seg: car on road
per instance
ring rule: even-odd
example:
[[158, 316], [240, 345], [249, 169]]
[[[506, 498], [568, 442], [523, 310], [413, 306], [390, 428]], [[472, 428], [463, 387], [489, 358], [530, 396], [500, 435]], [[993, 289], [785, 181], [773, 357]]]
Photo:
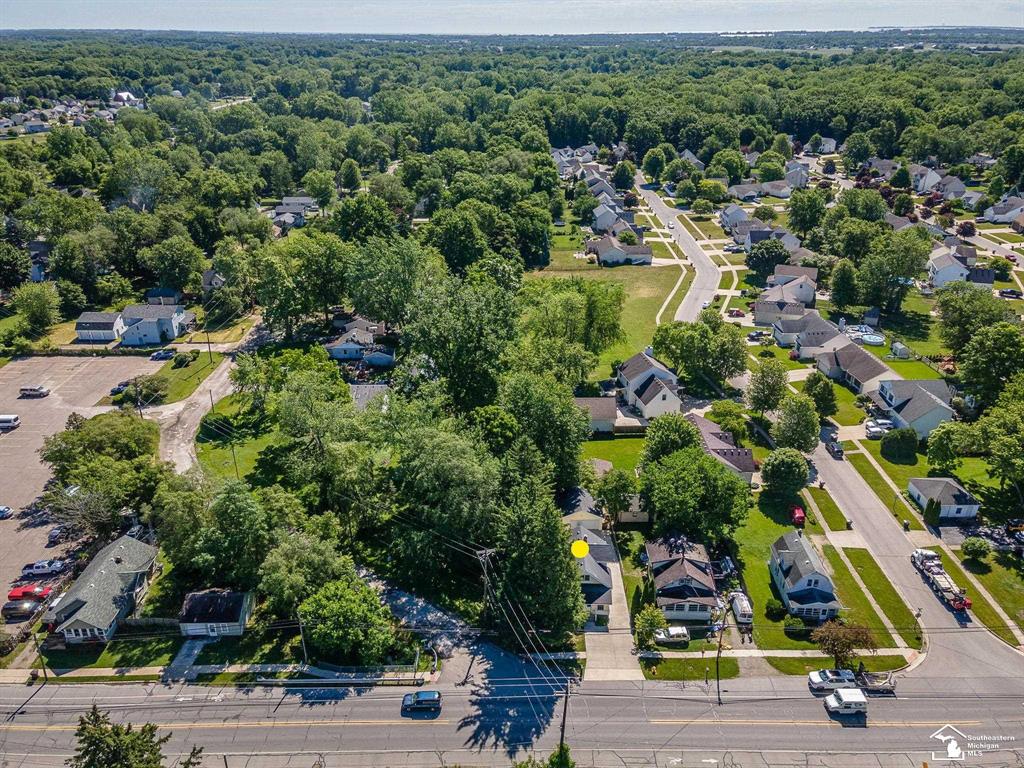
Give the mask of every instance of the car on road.
[[22, 577], [29, 576], [50, 575], [59, 573], [64, 569], [66, 564], [63, 560], [57, 559], [45, 559], [24, 565], [22, 571]]
[[707, 300], [702, 303], [702, 309], [706, 309], [710, 307], [712, 303], [712, 301], [711, 300]]
[[440, 712], [442, 708], [442, 697], [439, 691], [428, 690], [405, 694], [402, 701], [402, 712], [409, 712], [422, 711], [429, 712]]
[[31, 398], [46, 397], [50, 394], [50, 390], [44, 386], [26, 386], [19, 389], [19, 397]]
[[685, 626], [672, 626], [665, 629], [659, 629], [655, 631], [653, 637], [656, 643], [663, 644], [671, 644], [688, 642], [690, 638], [688, 630]]
[[841, 459], [844, 455], [844, 450], [842, 446], [838, 441], [833, 440], [825, 443], [825, 447], [828, 453], [834, 458]]
[[29, 600], [13, 601], [5, 603], [0, 611], [0, 615], [6, 620], [11, 621], [19, 621], [31, 618], [39, 609], [39, 603]]
[[1024, 293], [1017, 289], [1000, 289], [998, 293], [1000, 297], [1014, 299], [1019, 299], [1024, 297]]
[[174, 349], [166, 348], [157, 351], [150, 355], [150, 360], [157, 361], [167, 360], [171, 359], [175, 356], [176, 352]]
[[796, 505], [791, 508], [791, 521], [794, 526], [803, 526], [806, 522], [806, 514], [801, 506]]
[[808, 674], [808, 684], [811, 689], [817, 691], [832, 691], [842, 689], [852, 689], [858, 687], [854, 671], [846, 669], [838, 670], [821, 670], [813, 671]]
[[0, 520], [5, 520], [11, 518], [13, 515], [13, 511], [11, 507], [7, 506], [0, 506]]
[[674, 229], [675, 225], [674, 221], [672, 221], [670, 220], [667, 225], [668, 228], [670, 229]]
[[829, 713], [837, 715], [861, 716], [866, 717], [867, 713], [867, 701], [863, 691], [858, 688], [853, 688], [837, 690], [824, 699], [824, 706]]
[[37, 585], [26, 585], [12, 588], [7, 595], [7, 600], [16, 602], [30, 600], [38, 602], [46, 600], [53, 593], [53, 588], [49, 586]]

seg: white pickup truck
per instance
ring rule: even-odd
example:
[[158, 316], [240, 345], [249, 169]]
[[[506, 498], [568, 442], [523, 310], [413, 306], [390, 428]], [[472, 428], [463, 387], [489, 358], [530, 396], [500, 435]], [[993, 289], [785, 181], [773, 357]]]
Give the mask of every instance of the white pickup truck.
[[46, 559], [27, 564], [22, 568], [22, 577], [31, 576], [50, 575], [59, 573], [65, 568], [66, 564], [64, 561], [57, 559]]

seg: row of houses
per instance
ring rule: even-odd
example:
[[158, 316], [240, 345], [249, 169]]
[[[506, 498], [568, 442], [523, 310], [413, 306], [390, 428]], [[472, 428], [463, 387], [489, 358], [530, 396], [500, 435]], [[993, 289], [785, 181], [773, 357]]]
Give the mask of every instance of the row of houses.
[[119, 110], [126, 108], [140, 108], [144, 106], [144, 100], [136, 98], [130, 91], [112, 92], [107, 102], [96, 100], [80, 100], [72, 98], [58, 100], [51, 107], [31, 109], [15, 113], [7, 117], [0, 117], [0, 133], [11, 136], [23, 133], [30, 134], [47, 133], [56, 123], [81, 127], [93, 119], [99, 119], [110, 123], [114, 122]]
[[131, 304], [119, 312], [83, 312], [76, 321], [75, 329], [77, 341], [81, 343], [104, 344], [118, 341], [125, 346], [138, 346], [164, 344], [176, 338], [194, 325], [196, 320], [194, 313], [177, 304]]

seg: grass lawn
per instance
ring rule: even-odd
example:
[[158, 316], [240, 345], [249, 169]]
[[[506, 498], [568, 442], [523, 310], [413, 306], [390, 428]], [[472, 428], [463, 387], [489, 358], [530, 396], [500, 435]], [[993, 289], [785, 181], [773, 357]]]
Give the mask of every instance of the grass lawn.
[[773, 357], [777, 360], [782, 363], [786, 370], [797, 370], [809, 367], [806, 363], [789, 358], [790, 350], [773, 344], [772, 346], [762, 345], [754, 345], [748, 347], [748, 358], [750, 354], [759, 360], [767, 359]]
[[955, 550], [963, 567], [977, 578], [1011, 619], [1020, 626], [1024, 626], [1024, 562], [1009, 552], [993, 552], [981, 562], [964, 558], [960, 550]]
[[833, 388], [836, 398], [837, 411], [831, 418], [839, 424], [843, 426], [857, 425], [865, 419], [866, 413], [863, 409], [857, 406], [856, 399], [857, 395], [849, 388], [841, 384], [833, 384]]
[[845, 460], [849, 461], [861, 475], [882, 503], [888, 507], [896, 519], [901, 521], [905, 519], [909, 521], [911, 530], [925, 530], [924, 526], [918, 515], [910, 513], [900, 500], [900, 496], [892, 489], [870, 462], [866, 455], [855, 453], [848, 453]]
[[[231, 343], [239, 341], [250, 331], [256, 319], [250, 315], [236, 319], [228, 325], [211, 323], [209, 330], [209, 342], [214, 343]], [[207, 341], [207, 329], [200, 329], [189, 334], [182, 340], [186, 343], [203, 343]]]
[[722, 257], [728, 264], [733, 265], [744, 264], [746, 260], [746, 253], [741, 251], [742, 252], [724, 252]]
[[674, 259], [675, 255], [667, 243], [658, 241], [648, 242], [652, 250], [652, 254], [654, 258], [669, 259]]
[[846, 519], [830, 495], [827, 490], [810, 486], [807, 489], [814, 501], [827, 527], [833, 531], [841, 531], [846, 529]]
[[710, 217], [701, 215], [691, 216], [691, 220], [700, 232], [704, 239], [722, 239], [726, 237], [726, 234], [719, 224]]
[[[740, 290], [752, 290], [756, 291], [764, 288], [764, 282], [757, 274], [747, 269], [737, 271], [739, 281], [737, 287]], [[731, 256], [742, 257], [741, 260], [745, 261], [747, 254], [730, 254]]]
[[[209, 352], [202, 352], [196, 360], [185, 366], [175, 368], [173, 359], [166, 361], [154, 375], [162, 376], [168, 380], [167, 396], [155, 401], [161, 403], [173, 403], [189, 397], [199, 386], [221, 363], [224, 357], [222, 353], [212, 352], [212, 360]], [[113, 396], [108, 395], [101, 399], [100, 405], [112, 404], [119, 405], [126, 403], [124, 394]]]
[[860, 548], [844, 548], [844, 552], [881, 609], [907, 645], [919, 651], [922, 647], [922, 637], [919, 624], [913, 613], [892, 585], [868, 550]]
[[865, 345], [862, 348], [873, 354], [880, 359], [895, 372], [906, 379], [941, 379], [941, 374], [926, 363], [919, 360], [904, 360], [890, 357], [888, 345], [880, 347]]
[[155, 637], [150, 632], [134, 637], [130, 634], [119, 634], [109, 643], [104, 646], [94, 645], [78, 648], [70, 647], [65, 650], [44, 650], [42, 654], [48, 667], [54, 669], [105, 668], [117, 668], [151, 666], [164, 666], [172, 660], [184, 642], [184, 638], [177, 634]]
[[[727, 271], [721, 273], [718, 289], [721, 290], [725, 290], [732, 289], [735, 278], [732, 272]], [[741, 308], [745, 308], [745, 305]]]
[[698, 227], [688, 218], [685, 216], [681, 215], [677, 217], [679, 222], [687, 231], [690, 234], [697, 240], [702, 240], [706, 238]]
[[624, 589], [629, 606], [631, 617], [635, 616], [647, 601], [653, 600], [652, 590], [645, 586], [644, 579], [645, 566], [639, 558], [644, 549], [645, 537], [648, 531], [648, 525], [631, 525], [617, 526], [614, 535], [621, 559], [620, 563], [622, 571]]
[[894, 642], [880, 617], [870, 603], [866, 594], [861, 590], [835, 548], [829, 544], [825, 544], [822, 548], [826, 559], [831, 567], [834, 585], [840, 602], [844, 607], [842, 615], [847, 622], [866, 626], [872, 631], [878, 647], [885, 648], [894, 646]]
[[68, 677], [61, 677], [53, 676], [49, 678], [49, 684], [59, 684], [63, 685], [76, 684], [132, 683], [145, 682], [159, 682], [161, 679], [161, 675], [154, 674], [152, 675], [95, 675]]
[[[804, 675], [816, 670], [831, 668], [834, 662], [832, 658], [824, 656], [814, 657], [777, 657], [767, 656], [764, 660], [777, 670], [787, 675]], [[906, 659], [899, 655], [869, 655], [858, 657], [857, 662], [863, 662], [866, 670], [870, 672], [881, 672], [897, 670], [907, 665]]]
[[172, 565], [166, 561], [162, 551], [158, 551], [157, 561], [162, 567], [160, 574], [154, 579], [149, 588], [139, 611], [140, 616], [146, 618], [176, 618], [181, 608], [185, 595], [193, 588], [178, 578]]
[[755, 612], [753, 635], [757, 647], [764, 649], [815, 649], [815, 645], [806, 639], [793, 638], [784, 633], [782, 620], [771, 620], [765, 614], [765, 608], [769, 599], [777, 597], [768, 567], [770, 547], [773, 542], [793, 527], [789, 521], [788, 510], [782, 505], [773, 503], [766, 497], [762, 495], [751, 509], [745, 522], [736, 532], [734, 537], [737, 547], [735, 560]]
[[583, 446], [583, 459], [595, 458], [610, 461], [616, 469], [632, 473], [637, 465], [644, 442], [644, 437], [613, 437], [609, 438], [588, 440]]
[[[704, 659], [663, 658], [659, 659], [643, 658], [639, 660], [645, 679], [652, 680], [667, 680], [674, 681], [715, 679], [716, 660], [711, 654]], [[719, 676], [722, 680], [739, 677], [739, 667], [737, 659], [728, 657], [720, 658]]]
[[197, 454], [200, 464], [208, 475], [223, 481], [235, 479], [235, 460], [237, 460], [238, 476], [257, 485], [272, 485], [280, 475], [279, 468], [276, 463], [276, 445], [278, 430], [267, 418], [259, 418], [242, 411], [240, 399], [235, 394], [218, 401], [215, 410], [204, 417], [197, 435]]
[[972, 601], [970, 612], [976, 620], [987, 627], [1000, 638], [1012, 646], [1017, 644], [1013, 634], [1006, 626], [993, 607], [987, 600], [972, 589], [964, 572], [957, 561], [947, 555], [945, 551], [938, 547], [929, 547], [940, 555], [941, 561], [945, 570], [959, 587], [965, 590]]
[[199, 655], [196, 664], [220, 664], [253, 663], [278, 664], [299, 663], [303, 661], [301, 642], [297, 629], [268, 629], [263, 622], [254, 622], [241, 637], [227, 637], [205, 645]]

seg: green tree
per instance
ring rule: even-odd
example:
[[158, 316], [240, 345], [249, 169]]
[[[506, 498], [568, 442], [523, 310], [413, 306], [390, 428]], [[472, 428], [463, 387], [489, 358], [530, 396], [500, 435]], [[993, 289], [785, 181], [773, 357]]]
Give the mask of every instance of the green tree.
[[788, 377], [786, 369], [782, 362], [774, 359], [766, 359], [751, 375], [746, 394], [747, 405], [753, 410], [761, 414], [777, 409], [782, 401], [787, 389]]
[[880, 448], [882, 455], [891, 460], [903, 462], [914, 459], [918, 447], [919, 439], [915, 430], [911, 427], [903, 427], [888, 431], [882, 438]]
[[871, 250], [860, 266], [857, 280], [864, 302], [892, 313], [898, 312], [916, 277], [925, 269], [930, 251], [930, 238], [924, 229], [912, 228], [896, 233], [883, 234], [872, 242]]
[[959, 372], [965, 390], [976, 397], [982, 408], [991, 406], [1010, 380], [1024, 369], [1024, 333], [1019, 325], [1008, 322], [999, 322], [993, 325], [986, 325], [979, 328], [965, 345], [959, 358], [960, 366]]
[[792, 194], [787, 204], [789, 215], [789, 225], [803, 237], [820, 224], [824, 217], [826, 209], [826, 201], [822, 192], [818, 190], [795, 189]]
[[700, 445], [700, 431], [682, 413], [669, 413], [652, 419], [648, 427], [640, 457], [640, 465], [646, 465], [655, 462], [680, 450]]
[[623, 190], [627, 190], [633, 187], [636, 170], [634, 165], [628, 161], [622, 161], [616, 164], [611, 176], [611, 180], [616, 189]]
[[851, 668], [854, 657], [854, 652], [858, 649], [864, 649], [873, 653], [877, 646], [874, 636], [869, 628], [860, 625], [850, 624], [844, 624], [834, 620], [830, 620], [813, 630], [811, 634], [811, 639], [823, 653], [833, 658], [836, 669]]
[[900, 216], [906, 216], [914, 211], [914, 204], [913, 199], [908, 193], [902, 193], [895, 196], [892, 203], [892, 210], [895, 215]]
[[342, 163], [340, 171], [340, 184], [342, 188], [351, 193], [358, 191], [362, 186], [362, 177], [359, 165], [353, 158], [348, 158]]
[[[147, 722], [137, 729], [132, 723], [122, 724], [112, 722], [108, 713], [101, 712], [94, 703], [91, 710], [80, 717], [76, 735], [76, 753], [66, 761], [69, 768], [164, 768], [162, 747], [171, 738], [172, 733], [157, 736], [157, 725]], [[194, 746], [188, 757], [176, 764], [183, 768], [200, 768], [202, 749]]]
[[959, 422], [949, 421], [939, 424], [929, 435], [927, 443], [927, 455], [928, 463], [939, 472], [950, 474], [956, 472], [962, 462], [962, 457], [967, 453], [969, 444], [976, 431], [972, 426]]
[[747, 434], [747, 421], [745, 411], [742, 405], [732, 400], [715, 400], [707, 414], [707, 418], [720, 426], [731, 434], [737, 444], [741, 444]]
[[635, 475], [620, 469], [613, 468], [598, 480], [595, 490], [599, 498], [603, 500], [609, 514], [615, 518], [625, 513], [630, 509], [633, 497], [637, 492], [637, 484]]
[[395, 635], [390, 612], [382, 602], [376, 591], [359, 578], [350, 558], [344, 557], [343, 575], [327, 582], [300, 604], [299, 612], [311, 650], [321, 659], [369, 665], [382, 663], [394, 645]]
[[1006, 302], [992, 295], [991, 291], [974, 285], [966, 281], [954, 281], [939, 289], [936, 295], [936, 309], [939, 315], [939, 333], [943, 341], [955, 355], [961, 353], [980, 330], [1014, 320], [1012, 311], [1007, 307]]
[[911, 179], [906, 165], [901, 165], [894, 173], [890, 180], [890, 185], [895, 188], [900, 189], [908, 189], [911, 185]]
[[654, 647], [654, 635], [656, 631], [668, 628], [668, 623], [663, 613], [656, 605], [648, 604], [638, 612], [634, 621], [637, 648], [648, 650]]
[[874, 148], [868, 136], [863, 133], [857, 132], [849, 135], [846, 140], [845, 145], [845, 150], [843, 154], [843, 162], [848, 172], [853, 172], [863, 165], [874, 152]]
[[810, 453], [818, 443], [819, 435], [819, 421], [813, 401], [805, 395], [787, 395], [782, 401], [777, 421], [773, 425], [771, 430], [772, 436], [778, 446], [792, 448], [804, 453]]
[[333, 542], [323, 540], [300, 531], [281, 533], [259, 568], [259, 590], [267, 599], [267, 606], [271, 612], [280, 617], [292, 617], [301, 602], [310, 597], [320, 584], [342, 578], [346, 575], [349, 563], [338, 551]]
[[816, 411], [820, 419], [824, 419], [835, 414], [838, 410], [833, 382], [818, 371], [814, 371], [803, 381], [803, 391], [814, 403]]
[[130, 461], [142, 457], [155, 457], [159, 440], [159, 428], [153, 421], [145, 420], [129, 411], [116, 410], [85, 419], [75, 413], [69, 417], [65, 430], [44, 438], [40, 456], [60, 482], [65, 485], [72, 472], [80, 465], [97, 456], [104, 456], [121, 461]]
[[415, 293], [418, 287], [433, 274], [439, 274], [443, 269], [436, 254], [420, 245], [416, 240], [409, 238], [389, 240], [373, 237], [347, 263], [347, 277], [348, 291], [357, 312], [365, 316], [393, 325], [401, 326], [407, 321]]
[[321, 208], [326, 208], [336, 200], [335, 182], [333, 173], [322, 170], [311, 170], [305, 174], [302, 180], [302, 187], [309, 195], [315, 199]]
[[350, 196], [344, 199], [335, 211], [330, 220], [330, 228], [344, 240], [360, 242], [365, 242], [374, 237], [389, 237], [393, 235], [397, 222], [395, 214], [383, 199], [367, 192]]
[[8, 243], [0, 241], [0, 291], [10, 291], [27, 281], [31, 274], [32, 262], [27, 252], [19, 249]]
[[807, 462], [800, 452], [791, 448], [779, 448], [772, 451], [765, 460], [761, 469], [763, 481], [766, 491], [782, 498], [788, 498], [796, 495], [807, 483], [809, 471]]
[[467, 210], [445, 209], [434, 216], [424, 234], [424, 242], [435, 248], [441, 253], [452, 272], [463, 275], [469, 266], [482, 259], [488, 249], [487, 239], [478, 224], [476, 218]]
[[787, 135], [780, 133], [773, 138], [771, 147], [771, 151], [775, 152], [781, 155], [787, 160], [792, 159], [793, 155], [792, 145]]
[[778, 215], [773, 206], [763, 204], [756, 207], [753, 212], [753, 217], [765, 223], [770, 223], [776, 219]]
[[866, 221], [878, 222], [883, 219], [888, 210], [885, 200], [877, 190], [871, 189], [853, 189], [844, 190], [840, 198], [840, 202], [852, 217]]
[[977, 536], [972, 536], [964, 539], [961, 545], [961, 552], [965, 558], [977, 562], [981, 562], [991, 553], [992, 547], [988, 540]]
[[643, 159], [643, 170], [654, 182], [658, 182], [667, 162], [663, 151], [659, 148], [654, 148], [647, 151]]
[[139, 262], [154, 275], [160, 286], [181, 291], [191, 291], [199, 288], [203, 272], [206, 267], [206, 261], [203, 253], [186, 235], [176, 235], [152, 246], [143, 249], [138, 253]]
[[23, 317], [29, 328], [36, 334], [41, 335], [46, 333], [60, 318], [60, 297], [54, 283], [50, 282], [25, 283], [16, 288], [13, 292], [11, 302], [11, 308]]
[[693, 201], [691, 208], [692, 212], [698, 215], [707, 216], [713, 213], [714, 209], [714, 204], [709, 200], [704, 198], [700, 198]]
[[787, 263], [790, 256], [789, 252], [780, 240], [776, 238], [769, 238], [754, 245], [746, 257], [746, 266], [763, 280], [773, 273], [776, 266]]
[[697, 446], [677, 451], [647, 466], [640, 480], [641, 493], [645, 508], [651, 511], [656, 529], [662, 533], [680, 531], [693, 538], [711, 542], [721, 541], [730, 536], [746, 517], [750, 500], [750, 489], [745, 481]]

